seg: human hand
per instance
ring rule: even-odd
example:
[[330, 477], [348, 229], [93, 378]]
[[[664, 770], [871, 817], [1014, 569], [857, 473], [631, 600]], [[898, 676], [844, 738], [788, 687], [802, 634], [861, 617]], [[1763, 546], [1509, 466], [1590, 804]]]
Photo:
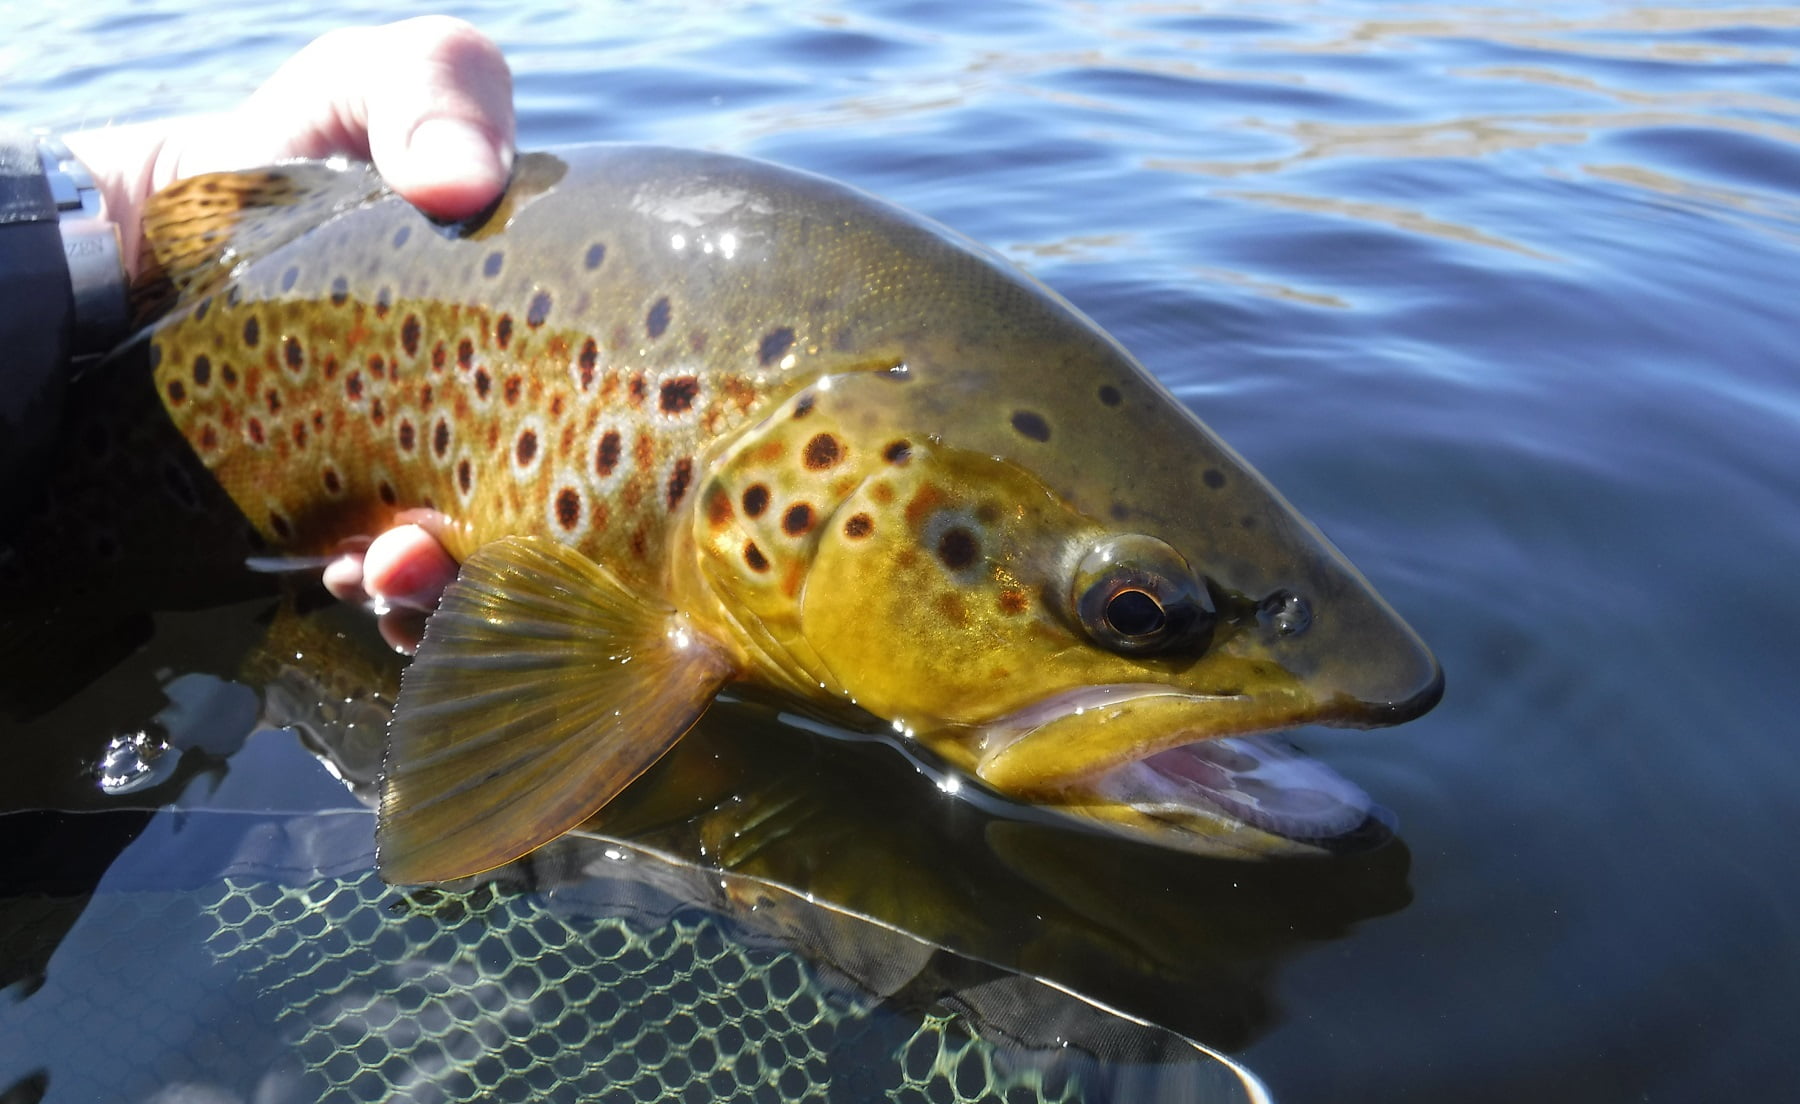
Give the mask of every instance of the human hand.
[[[118, 224], [126, 268], [135, 272], [141, 241], [140, 212], [149, 195], [178, 179], [206, 172], [253, 167], [287, 158], [341, 155], [369, 159], [395, 191], [431, 216], [452, 219], [475, 214], [499, 198], [511, 171], [515, 131], [511, 75], [498, 46], [464, 21], [431, 15], [382, 26], [331, 31], [300, 50], [239, 107], [227, 113], [118, 127], [69, 135], [65, 141], [102, 188], [108, 217]], [[323, 582], [339, 599], [367, 602], [379, 613], [382, 633], [400, 651], [416, 650], [424, 620], [457, 572], [457, 564], [422, 526], [402, 523], [345, 553], [327, 567]]]

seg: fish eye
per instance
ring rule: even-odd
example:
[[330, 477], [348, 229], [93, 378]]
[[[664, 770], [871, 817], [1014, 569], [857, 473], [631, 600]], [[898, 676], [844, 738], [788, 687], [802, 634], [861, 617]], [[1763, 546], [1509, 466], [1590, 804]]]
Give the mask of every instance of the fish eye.
[[1151, 654], [1205, 646], [1216, 617], [1210, 594], [1178, 552], [1164, 542], [1146, 535], [1129, 535], [1106, 540], [1089, 552], [1076, 572], [1072, 595], [1076, 616], [1084, 631], [1099, 645], [1123, 654]]

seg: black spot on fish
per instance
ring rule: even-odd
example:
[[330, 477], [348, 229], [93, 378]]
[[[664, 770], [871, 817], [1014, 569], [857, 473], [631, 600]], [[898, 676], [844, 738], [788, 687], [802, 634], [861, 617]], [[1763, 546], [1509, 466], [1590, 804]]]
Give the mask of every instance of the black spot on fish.
[[1208, 488], [1216, 490], [1225, 486], [1226, 477], [1219, 469], [1209, 468], [1203, 474], [1203, 481]]
[[285, 361], [290, 370], [297, 373], [302, 370], [304, 362], [304, 351], [298, 339], [290, 336], [284, 339], [283, 346], [283, 352]]
[[504, 258], [502, 251], [493, 251], [484, 259], [483, 272], [486, 277], [492, 278], [498, 276], [502, 268]]
[[1118, 406], [1122, 400], [1122, 395], [1118, 388], [1111, 385], [1102, 385], [1098, 391], [1098, 396], [1101, 402], [1109, 406]]
[[281, 513], [272, 511], [269, 518], [270, 528], [277, 538], [285, 542], [292, 538], [292, 529], [290, 523]]
[[459, 341], [457, 355], [459, 369], [466, 371], [471, 367], [474, 353], [474, 348], [472, 340], [464, 338]]
[[209, 385], [212, 377], [212, 366], [209, 358], [204, 354], [199, 354], [193, 362], [192, 374], [194, 383], [198, 386], [204, 387]]
[[433, 438], [433, 448], [436, 455], [441, 459], [446, 456], [451, 440], [451, 430], [447, 421], [440, 417], [435, 424]]
[[384, 424], [385, 418], [384, 402], [382, 396], [375, 396], [372, 401], [370, 418], [373, 424], [379, 427]]
[[443, 342], [439, 341], [434, 343], [431, 355], [431, 364], [434, 371], [442, 371], [447, 361], [447, 353]]
[[796, 503], [788, 508], [783, 515], [781, 524], [784, 532], [791, 536], [799, 536], [809, 531], [813, 524], [813, 511], [808, 503]]
[[324, 470], [322, 476], [323, 485], [328, 494], [335, 496], [341, 493], [343, 488], [341, 478], [334, 468], [328, 466]]
[[566, 531], [574, 531], [578, 526], [581, 515], [581, 500], [578, 491], [569, 487], [564, 487], [558, 491], [554, 504], [558, 524]]
[[606, 249], [605, 244], [595, 243], [588, 247], [584, 260], [585, 268], [591, 271], [598, 268], [604, 260]]
[[525, 429], [518, 436], [515, 447], [515, 455], [518, 465], [522, 467], [529, 466], [535, 458], [538, 448], [537, 434], [532, 429]]
[[297, 281], [299, 273], [297, 266], [290, 266], [284, 271], [280, 281], [280, 285], [282, 292], [291, 291]]
[[397, 494], [393, 486], [387, 480], [382, 480], [378, 486], [378, 494], [384, 504], [392, 506], [397, 504]]
[[166, 384], [166, 393], [171, 404], [178, 405], [184, 402], [187, 394], [185, 385], [181, 380], [173, 379]]
[[369, 359], [367, 365], [371, 375], [377, 378], [384, 378], [386, 374], [386, 362], [380, 355], [373, 355]]
[[422, 329], [421, 324], [416, 314], [409, 313], [402, 324], [401, 331], [402, 348], [409, 357], [417, 355], [420, 343]]
[[242, 334], [245, 345], [251, 347], [256, 347], [260, 339], [260, 326], [258, 320], [255, 316], [250, 316], [244, 323]]
[[594, 338], [590, 337], [584, 341], [578, 356], [578, 363], [580, 375], [580, 385], [584, 391], [591, 388], [594, 378], [597, 361], [597, 344]]
[[402, 226], [395, 233], [392, 239], [392, 246], [397, 249], [405, 245], [410, 236], [410, 227], [406, 226]]
[[265, 441], [265, 433], [260, 419], [253, 416], [247, 419], [246, 427], [248, 436], [253, 444], [262, 445]]
[[305, 449], [308, 438], [307, 426], [304, 421], [293, 422], [292, 437], [296, 449]]
[[1240, 525], [1243, 529], [1250, 530], [1255, 529], [1258, 523], [1258, 519], [1251, 515], [1245, 515], [1240, 520]]
[[898, 439], [889, 443], [883, 450], [883, 456], [886, 461], [897, 466], [907, 464], [911, 457], [912, 447], [909, 441], [904, 439]]
[[280, 393], [274, 387], [265, 391], [265, 402], [268, 412], [272, 415], [279, 414], [283, 405]]
[[552, 303], [551, 295], [546, 291], [540, 290], [535, 293], [528, 306], [526, 320], [529, 327], [534, 329], [542, 326], [547, 319]]
[[226, 295], [226, 300], [227, 306], [234, 309], [240, 305], [242, 294], [241, 286], [234, 285], [228, 288]]
[[664, 296], [656, 301], [649, 310], [646, 316], [646, 332], [652, 340], [660, 338], [667, 329], [671, 319], [671, 306], [668, 297]]
[[347, 303], [349, 296], [347, 279], [341, 275], [333, 278], [330, 293], [330, 301], [335, 306], [342, 306]]
[[407, 419], [402, 419], [398, 427], [397, 438], [402, 451], [410, 452], [414, 450], [416, 442], [416, 434], [414, 425]]
[[359, 400], [363, 393], [363, 385], [360, 371], [353, 371], [347, 375], [345, 382], [345, 389], [347, 397], [352, 400]]
[[842, 455], [841, 448], [836, 438], [827, 432], [816, 435], [807, 442], [803, 454], [803, 462], [808, 469], [816, 471], [829, 469], [839, 463]]
[[472, 468], [470, 460], [465, 457], [458, 462], [457, 469], [457, 480], [460, 491], [466, 496], [472, 488]]
[[151, 342], [149, 350], [149, 360], [150, 366], [153, 370], [160, 366], [163, 355], [163, 350], [160, 342]]
[[682, 500], [691, 482], [693, 470], [692, 458], [684, 457], [675, 461], [666, 487], [668, 508], [673, 511]]
[[194, 317], [196, 321], [203, 321], [210, 310], [212, 306], [213, 300], [210, 295], [201, 299], [195, 308]]
[[758, 483], [751, 486], [744, 491], [742, 497], [742, 503], [745, 514], [753, 519], [761, 516], [768, 506], [770, 498], [770, 491], [766, 485]]
[[498, 320], [495, 329], [495, 340], [500, 348], [505, 349], [509, 345], [513, 330], [513, 321], [510, 314], [502, 314]]
[[1036, 412], [1025, 410], [1014, 411], [1011, 420], [1012, 427], [1020, 434], [1035, 441], [1044, 442], [1050, 439], [1050, 427], [1044, 418]]
[[602, 437], [596, 449], [595, 468], [597, 474], [603, 478], [609, 476], [616, 468], [621, 456], [622, 447], [620, 435], [617, 431], [607, 431]]
[[846, 520], [844, 527], [844, 533], [847, 538], [859, 540], [866, 538], [872, 533], [874, 525], [872, 518], [867, 513], [858, 513]]
[[685, 376], [669, 380], [662, 385], [660, 393], [660, 406], [663, 413], [673, 415], [685, 413], [693, 407], [699, 388], [699, 384], [696, 376]]
[[791, 328], [783, 327], [768, 332], [761, 341], [758, 354], [760, 364], [768, 366], [778, 361], [785, 355], [795, 342], [795, 333]]
[[391, 289], [383, 285], [377, 292], [374, 308], [378, 318], [385, 318], [391, 309], [393, 297]]
[[746, 564], [754, 571], [759, 573], [766, 572], [769, 568], [769, 562], [753, 540], [744, 545], [743, 554]]
[[492, 383], [491, 378], [485, 368], [478, 368], [474, 374], [474, 382], [477, 393], [480, 398], [485, 399], [489, 396]]
[[967, 529], [956, 527], [944, 532], [939, 541], [936, 552], [941, 562], [950, 570], [960, 570], [974, 564], [979, 552], [979, 546], [974, 536]]
[[221, 364], [220, 375], [223, 382], [227, 387], [236, 387], [239, 378], [238, 374], [232, 365], [228, 362]]

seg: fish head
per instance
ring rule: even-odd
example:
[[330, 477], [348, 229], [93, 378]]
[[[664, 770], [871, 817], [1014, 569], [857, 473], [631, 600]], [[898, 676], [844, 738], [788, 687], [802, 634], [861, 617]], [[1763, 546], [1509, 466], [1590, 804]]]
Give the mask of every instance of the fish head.
[[[1005, 371], [948, 373], [931, 389], [929, 341], [911, 347], [908, 362], [828, 378], [791, 401], [719, 467], [706, 539], [762, 658], [801, 693], [837, 695], [1009, 799], [1070, 814], [1111, 831], [1193, 850], [1290, 852], [1359, 827], [1372, 811], [1362, 791], [1269, 735], [1303, 724], [1369, 727], [1398, 723], [1427, 711], [1441, 695], [1442, 673], [1421, 640], [1313, 526], [1104, 335], [1069, 310], [1057, 340], [992, 349], [984, 362], [1012, 361]], [[971, 341], [942, 354], [969, 360]]]

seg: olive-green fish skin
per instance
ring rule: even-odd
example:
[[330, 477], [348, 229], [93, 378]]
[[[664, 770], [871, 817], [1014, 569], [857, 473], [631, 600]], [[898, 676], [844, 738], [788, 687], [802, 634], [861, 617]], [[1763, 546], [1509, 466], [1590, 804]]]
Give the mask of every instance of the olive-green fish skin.
[[[1131, 832], [1161, 835], [1166, 817], [1146, 813], [1194, 772], [1162, 767], [1098, 798], [1093, 781], [1196, 740], [1312, 723], [1375, 725], [1408, 719], [1436, 703], [1442, 676], [1424, 645], [1322, 537], [1106, 334], [1048, 289], [958, 236], [838, 183], [746, 159], [654, 147], [592, 146], [524, 156], [503, 204], [480, 225], [435, 226], [381, 187], [368, 168], [303, 165], [189, 182], [154, 204], [148, 239], [182, 294], [147, 337], [164, 405], [247, 517], [273, 545], [315, 554], [425, 508], [459, 561], [510, 537], [553, 538], [605, 571], [526, 551], [498, 552], [480, 579], [587, 578], [622, 606], [609, 631], [656, 632], [663, 603], [680, 615], [666, 631], [706, 640], [705, 664], [916, 737], [1006, 794], [1106, 821], [1103, 806], [1134, 807]], [[503, 626], [504, 594], [469, 591], [457, 623]], [[459, 676], [420, 680], [439, 707]]]

